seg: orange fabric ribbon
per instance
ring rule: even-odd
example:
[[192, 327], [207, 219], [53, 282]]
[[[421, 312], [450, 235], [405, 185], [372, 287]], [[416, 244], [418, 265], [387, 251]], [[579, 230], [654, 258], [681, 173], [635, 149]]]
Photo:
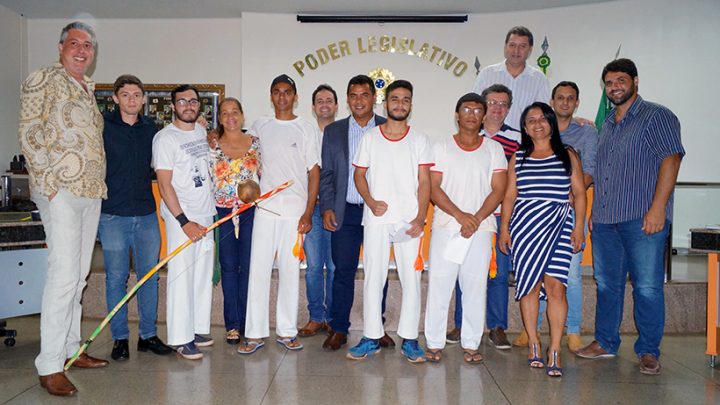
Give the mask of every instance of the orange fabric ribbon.
[[304, 234], [298, 233], [297, 235], [296, 242], [292, 250], [293, 256], [297, 257], [300, 261], [304, 261], [305, 259], [305, 254], [303, 244], [304, 246]]
[[424, 261], [422, 255], [422, 249], [424, 236], [422, 235], [421, 235], [418, 249], [418, 253], [414, 264], [414, 268], [416, 271], [420, 271], [424, 270]]
[[496, 277], [497, 275], [496, 251], [497, 235], [497, 234], [493, 234], [491, 246], [491, 258], [489, 268], [489, 277], [492, 279]]

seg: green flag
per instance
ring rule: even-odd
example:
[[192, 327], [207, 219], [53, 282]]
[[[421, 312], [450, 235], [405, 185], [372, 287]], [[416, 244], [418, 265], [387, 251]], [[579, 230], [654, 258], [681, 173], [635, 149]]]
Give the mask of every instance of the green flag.
[[595, 120], [595, 126], [599, 132], [602, 128], [604, 122], [608, 114], [612, 109], [613, 107], [610, 101], [607, 97], [605, 91], [604, 86], [603, 89], [598, 109]]

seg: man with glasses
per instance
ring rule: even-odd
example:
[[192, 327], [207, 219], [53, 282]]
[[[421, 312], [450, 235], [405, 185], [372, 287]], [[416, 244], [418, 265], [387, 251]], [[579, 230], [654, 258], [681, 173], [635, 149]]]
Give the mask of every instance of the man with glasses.
[[[481, 95], [487, 105], [487, 112], [484, 118], [481, 133], [487, 137], [500, 143], [508, 161], [520, 146], [521, 136], [517, 130], [506, 124], [508, 113], [513, 104], [514, 95], [510, 89], [501, 84], [493, 84], [485, 89]], [[511, 345], [505, 333], [508, 323], [508, 279], [511, 268], [510, 257], [502, 253], [496, 246], [496, 273], [494, 277], [490, 276], [487, 288], [487, 310], [486, 321], [489, 331], [489, 340], [497, 349], [504, 350], [510, 349]], [[447, 338], [448, 343], [456, 343], [460, 341], [462, 322], [462, 290], [456, 285], [455, 329], [448, 333]], [[500, 205], [495, 212], [498, 230], [500, 225]]]
[[[32, 73], [22, 84], [19, 126], [19, 141], [28, 165], [31, 195], [40, 212], [48, 246], [48, 268], [42, 300], [40, 334], [41, 348], [35, 362], [41, 384], [51, 395], [68, 396], [75, 394], [77, 390], [64, 374], [64, 362], [79, 349], [81, 338], [82, 293], [85, 288], [96, 237], [102, 199], [108, 195], [105, 180], [106, 163], [102, 137], [103, 119], [97, 107], [93, 93], [95, 84], [85, 73], [93, 62], [97, 45], [94, 29], [85, 23], [73, 22], [63, 28], [58, 45], [59, 62]], [[105, 367], [109, 362], [83, 354], [74, 362], [73, 367], [84, 368]]]
[[184, 358], [193, 360], [202, 358], [203, 354], [197, 347], [209, 346], [214, 343], [213, 339], [204, 335], [209, 334], [212, 296], [212, 279], [214, 255], [214, 241], [211, 235], [203, 235], [204, 229], [211, 224], [216, 213], [208, 162], [208, 148], [205, 129], [196, 122], [200, 113], [199, 93], [195, 87], [186, 84], [177, 87], [171, 93], [172, 109], [175, 115], [174, 121], [156, 134], [153, 143], [153, 162], [162, 199], [161, 212], [165, 225], [168, 253], [189, 239], [195, 242], [181, 252], [168, 263], [167, 290], [167, 333], [168, 345], [175, 346], [178, 354]]
[[509, 111], [505, 122], [513, 128], [520, 129], [520, 115], [526, 107], [536, 101], [548, 102], [550, 98], [550, 87], [547, 77], [538, 69], [527, 64], [527, 60], [532, 52], [534, 41], [533, 35], [527, 27], [517, 26], [510, 29], [506, 35], [504, 49], [505, 60], [496, 64], [487, 66], [480, 71], [473, 87], [474, 92], [480, 94], [488, 87], [497, 83], [507, 86], [512, 92], [514, 101]]

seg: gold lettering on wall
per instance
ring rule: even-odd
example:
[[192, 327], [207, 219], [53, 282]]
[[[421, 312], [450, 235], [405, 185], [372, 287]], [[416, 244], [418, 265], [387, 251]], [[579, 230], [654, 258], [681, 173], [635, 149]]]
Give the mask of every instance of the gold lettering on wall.
[[[469, 64], [465, 61], [460, 59], [449, 51], [437, 45], [425, 42], [417, 48], [415, 38], [399, 37], [388, 35], [357, 37], [355, 50], [358, 54], [379, 53], [403, 54], [416, 57], [434, 64], [440, 68], [445, 70], [457, 77], [463, 76], [467, 71]], [[291, 65], [302, 78], [307, 71], [312, 71], [333, 61], [352, 55], [350, 44], [349, 40], [339, 40], [305, 55], [302, 59], [296, 61]]]

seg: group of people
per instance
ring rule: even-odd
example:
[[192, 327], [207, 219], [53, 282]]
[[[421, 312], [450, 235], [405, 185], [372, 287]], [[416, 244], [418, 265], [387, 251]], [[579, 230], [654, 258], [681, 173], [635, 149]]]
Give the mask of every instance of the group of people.
[[[132, 266], [140, 279], [157, 263], [160, 239], [151, 182], [156, 173], [169, 252], [189, 239], [195, 242], [169, 262], [167, 281], [167, 345], [156, 336], [157, 275], [138, 291], [139, 329], [137, 349], [162, 355], [174, 352], [187, 359], [203, 358], [199, 347], [215, 344], [209, 333], [215, 241], [206, 231], [215, 215], [226, 216], [246, 200], [242, 195], [256, 183], [264, 194], [291, 180], [293, 185], [221, 225], [218, 237], [226, 339], [241, 355], [256, 353], [270, 336], [269, 303], [273, 263], [278, 265], [275, 341], [290, 351], [304, 348], [300, 338], [327, 331], [323, 349], [336, 352], [347, 343], [361, 245], [363, 274], [363, 337], [346, 353], [349, 359], [362, 360], [396, 344], [383, 327], [391, 246], [403, 294], [398, 327], [402, 354], [410, 363], [440, 362], [446, 343], [460, 343], [464, 361], [472, 365], [483, 361], [479, 346], [487, 325], [490, 343], [500, 350], [511, 349], [507, 336], [509, 272], [513, 271], [525, 331], [512, 343], [527, 347], [529, 367], [545, 369], [548, 376], [562, 376], [560, 341], [567, 326], [569, 350], [584, 358], [614, 357], [618, 351], [625, 285], [629, 272], [634, 291], [635, 319], [639, 334], [635, 347], [643, 374], [660, 374], [659, 347], [664, 325], [663, 254], [672, 208], [672, 192], [683, 154], [678, 119], [665, 107], [645, 101], [638, 95], [638, 75], [634, 62], [623, 58], [608, 63], [601, 73], [606, 95], [615, 106], [599, 133], [585, 120], [573, 116], [579, 102], [579, 87], [565, 80], [551, 90], [546, 76], [526, 62], [533, 48], [533, 35], [526, 27], [513, 27], [505, 37], [505, 60], [480, 71], [473, 90], [459, 98], [454, 108], [458, 131], [433, 142], [409, 122], [415, 88], [407, 80], [395, 80], [384, 89], [387, 118], [374, 114], [375, 84], [366, 74], [350, 78], [346, 92], [350, 116], [335, 122], [339, 102], [335, 90], [323, 83], [311, 95], [316, 123], [294, 115], [298, 89], [290, 76], [280, 74], [269, 86], [274, 115], [257, 119], [245, 133], [242, 103], [226, 97], [218, 106], [218, 128], [209, 135], [198, 121], [201, 106], [198, 91], [192, 85], [181, 85], [170, 93], [175, 120], [157, 133], [153, 122], [141, 113], [145, 95], [142, 82], [134, 75], [121, 75], [112, 87], [116, 109], [101, 116], [93, 99], [94, 82], [85, 75], [97, 47], [92, 27], [75, 21], [63, 29], [58, 46], [60, 62], [32, 73], [22, 86], [19, 139], [28, 163], [33, 198], [40, 211], [47, 238], [49, 261], [41, 315], [41, 352], [35, 361], [42, 386], [51, 394], [68, 396], [78, 391], [63, 372], [64, 361], [76, 352], [80, 343], [81, 298], [97, 234], [103, 247], [108, 311], [125, 295], [132, 251]], [[595, 279], [598, 285], [595, 340], [584, 348], [579, 336], [582, 307], [580, 256], [588, 227], [592, 235]], [[429, 203], [434, 205], [424, 328], [426, 348], [418, 342], [421, 313], [422, 237]], [[126, 308], [112, 318], [113, 360], [130, 357]], [[305, 256], [309, 320], [303, 328], [297, 328], [300, 264]], [[547, 351], [542, 350], [537, 328], [546, 303], [550, 335]], [[84, 368], [105, 367], [109, 362], [83, 354], [72, 366]], [[587, 187], [596, 185], [591, 219], [585, 217]], [[456, 299], [454, 329], [448, 332], [448, 314], [454, 289]]]

